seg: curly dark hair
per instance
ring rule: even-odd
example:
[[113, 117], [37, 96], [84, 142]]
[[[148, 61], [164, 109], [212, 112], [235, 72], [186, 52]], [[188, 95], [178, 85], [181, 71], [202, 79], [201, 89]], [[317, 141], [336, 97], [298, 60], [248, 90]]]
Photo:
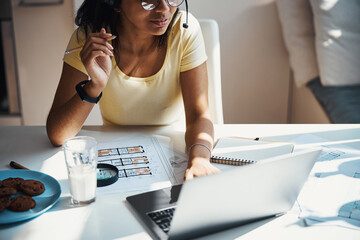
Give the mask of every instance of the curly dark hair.
[[[85, 0], [80, 7], [77, 12], [75, 20], [75, 24], [79, 27], [83, 28], [86, 36], [91, 32], [99, 32], [101, 28], [109, 29], [113, 35], [118, 36], [117, 28], [117, 24], [119, 19], [119, 14], [113, 10], [121, 5], [121, 0]], [[158, 48], [166, 45], [169, 34], [175, 18], [179, 10], [177, 9], [165, 33], [160, 36], [156, 36], [158, 43]]]

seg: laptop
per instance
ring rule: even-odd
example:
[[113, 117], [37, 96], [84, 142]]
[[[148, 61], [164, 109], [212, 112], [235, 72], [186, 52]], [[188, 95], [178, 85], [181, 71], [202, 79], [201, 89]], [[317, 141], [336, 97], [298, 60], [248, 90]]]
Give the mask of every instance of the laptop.
[[148, 192], [127, 197], [126, 204], [153, 239], [187, 239], [197, 237], [244, 224], [285, 213], [293, 206], [299, 193], [322, 149], [317, 148], [270, 158], [262, 160], [257, 163], [232, 168], [216, 174], [197, 178], [169, 188]]

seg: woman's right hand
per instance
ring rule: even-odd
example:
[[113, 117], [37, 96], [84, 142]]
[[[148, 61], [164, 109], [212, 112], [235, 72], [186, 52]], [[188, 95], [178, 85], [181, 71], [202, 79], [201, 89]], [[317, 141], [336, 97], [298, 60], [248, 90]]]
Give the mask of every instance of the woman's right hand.
[[111, 33], [107, 33], [103, 27], [100, 32], [96, 33], [90, 33], [80, 53], [81, 59], [91, 79], [92, 80], [90, 84], [92, 86], [87, 86], [87, 90], [91, 92], [94, 97], [98, 96], [105, 87], [109, 78], [112, 66], [112, 62], [110, 56], [114, 56], [112, 52], [113, 48], [110, 43], [106, 40], [113, 35]]

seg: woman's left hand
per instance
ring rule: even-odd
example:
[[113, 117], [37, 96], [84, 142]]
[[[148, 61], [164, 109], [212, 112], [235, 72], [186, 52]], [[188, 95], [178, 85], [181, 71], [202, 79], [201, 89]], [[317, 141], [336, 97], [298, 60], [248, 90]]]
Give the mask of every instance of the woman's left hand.
[[187, 180], [193, 179], [195, 177], [213, 174], [220, 172], [220, 170], [211, 164], [209, 159], [201, 158], [202, 157], [197, 157], [193, 159], [192, 158], [190, 165], [187, 169], [185, 173], [184, 179]]

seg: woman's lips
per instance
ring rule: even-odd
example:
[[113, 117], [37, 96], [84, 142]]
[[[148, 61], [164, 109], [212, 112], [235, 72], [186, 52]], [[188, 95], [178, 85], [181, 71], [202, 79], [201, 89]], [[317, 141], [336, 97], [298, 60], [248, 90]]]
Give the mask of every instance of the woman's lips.
[[158, 26], [166, 26], [168, 22], [168, 19], [159, 19], [157, 20], [151, 20], [152, 23]]

